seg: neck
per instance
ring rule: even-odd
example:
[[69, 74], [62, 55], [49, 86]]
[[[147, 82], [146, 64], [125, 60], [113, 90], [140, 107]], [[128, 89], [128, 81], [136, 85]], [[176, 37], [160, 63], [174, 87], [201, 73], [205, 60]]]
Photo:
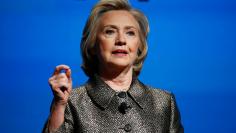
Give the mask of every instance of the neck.
[[[132, 81], [133, 69], [132, 67], [128, 68], [127, 68], [121, 71], [122, 70], [118, 71], [113, 71], [115, 70], [107, 71], [103, 71], [103, 73], [99, 73], [100, 76], [102, 80], [114, 90], [118, 92], [121, 91], [128, 91], [128, 90], [130, 86]], [[107, 73], [104, 73], [105, 72]]]

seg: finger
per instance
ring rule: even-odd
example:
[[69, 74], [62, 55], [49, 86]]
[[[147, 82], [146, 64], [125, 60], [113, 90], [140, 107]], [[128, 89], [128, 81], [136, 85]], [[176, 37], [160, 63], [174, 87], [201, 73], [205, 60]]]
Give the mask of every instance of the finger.
[[71, 78], [71, 69], [69, 68], [70, 69], [65, 69], [67, 78], [70, 80]]
[[51, 77], [48, 79], [49, 86], [50, 84], [50, 87], [53, 83], [55, 79], [55, 76]]
[[56, 75], [60, 73], [62, 69], [63, 70], [64, 69], [65, 70], [70, 69], [70, 67], [66, 65], [58, 65], [58, 67], [57, 65], [53, 74], [54, 75]]
[[69, 87], [68, 80], [67, 78], [62, 78], [64, 79], [57, 80], [56, 83], [58, 87], [63, 87], [63, 86], [67, 88]]
[[64, 93], [66, 97], [69, 97], [70, 93], [69, 91], [65, 91]]
[[52, 87], [52, 90], [56, 92], [60, 92], [64, 93], [64, 92], [69, 90], [69, 88], [70, 88], [68, 84], [62, 83], [58, 85], [59, 84], [57, 84]]
[[68, 81], [68, 79], [65, 73], [60, 73], [54, 77], [56, 78], [54, 79], [58, 80], [63, 79], [67, 79]]
[[64, 91], [66, 90], [62, 90], [59, 88], [57, 89], [56, 89], [53, 91], [54, 95], [54, 96], [61, 97], [61, 98], [65, 95], [63, 91]]

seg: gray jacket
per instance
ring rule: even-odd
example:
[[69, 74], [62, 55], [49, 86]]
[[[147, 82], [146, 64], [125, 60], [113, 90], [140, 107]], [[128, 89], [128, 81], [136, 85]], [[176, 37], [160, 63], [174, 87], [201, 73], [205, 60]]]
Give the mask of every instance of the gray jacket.
[[[155, 89], [144, 85], [138, 79], [134, 78], [131, 85], [129, 90], [126, 92], [115, 92], [97, 76], [91, 79], [84, 85], [76, 89], [73, 89], [72, 93], [70, 96], [65, 113], [65, 120], [56, 133], [122, 133], [126, 132], [139, 133], [184, 133], [183, 128], [181, 123], [180, 114], [177, 107], [173, 94], [167, 92], [159, 89]], [[48, 133], [46, 123], [42, 133]]]

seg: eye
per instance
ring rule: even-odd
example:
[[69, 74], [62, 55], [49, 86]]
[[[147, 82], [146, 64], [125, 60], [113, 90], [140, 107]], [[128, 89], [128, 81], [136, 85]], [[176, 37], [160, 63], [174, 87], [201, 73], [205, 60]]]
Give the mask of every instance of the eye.
[[133, 31], [128, 31], [126, 34], [130, 36], [135, 36], [135, 32]]
[[106, 30], [105, 31], [106, 36], [107, 35], [111, 35], [115, 33], [115, 31], [110, 29]]

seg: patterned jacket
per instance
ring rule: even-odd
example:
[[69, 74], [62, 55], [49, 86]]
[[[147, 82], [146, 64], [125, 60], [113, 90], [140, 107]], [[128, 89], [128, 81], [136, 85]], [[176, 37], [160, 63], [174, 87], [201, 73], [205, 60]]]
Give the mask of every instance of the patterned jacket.
[[[122, 133], [126, 132], [137, 133], [184, 133], [183, 127], [181, 123], [180, 114], [178, 110], [174, 96], [170, 93], [162, 90], [146, 86], [137, 79], [133, 78], [132, 84], [127, 92], [117, 92], [112, 89], [104, 82], [97, 76], [95, 76], [92, 78], [85, 84], [80, 87], [73, 90], [66, 107], [65, 114], [65, 118], [64, 122], [56, 132], [57, 133]], [[42, 133], [48, 133], [47, 122], [46, 123]]]

